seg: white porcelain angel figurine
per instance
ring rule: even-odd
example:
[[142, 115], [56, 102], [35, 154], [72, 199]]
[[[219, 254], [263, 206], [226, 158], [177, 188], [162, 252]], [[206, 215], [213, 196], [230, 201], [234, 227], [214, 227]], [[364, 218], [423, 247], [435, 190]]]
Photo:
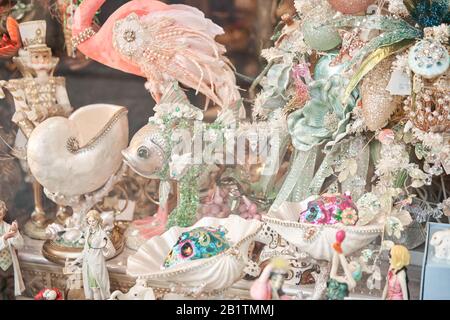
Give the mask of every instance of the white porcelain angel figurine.
[[[330, 278], [327, 283], [327, 291], [326, 295], [328, 300], [342, 300], [350, 294], [348, 293], [356, 287], [356, 281], [360, 280], [362, 276], [361, 266], [356, 261], [348, 262], [342, 250], [341, 245], [345, 237], [345, 231], [341, 230], [336, 233], [336, 241], [333, 245], [334, 252], [332, 261], [332, 265], [330, 273]], [[338, 275], [338, 270], [340, 264], [344, 272], [344, 276]]]
[[111, 241], [105, 231], [101, 228], [102, 220], [99, 212], [95, 210], [91, 210], [86, 215], [85, 219], [88, 225], [84, 233], [85, 243], [84, 249], [78, 258], [69, 264], [71, 266], [82, 263], [83, 286], [86, 299], [105, 300], [111, 296], [109, 276], [106, 264], [106, 259], [113, 256], [116, 251]]

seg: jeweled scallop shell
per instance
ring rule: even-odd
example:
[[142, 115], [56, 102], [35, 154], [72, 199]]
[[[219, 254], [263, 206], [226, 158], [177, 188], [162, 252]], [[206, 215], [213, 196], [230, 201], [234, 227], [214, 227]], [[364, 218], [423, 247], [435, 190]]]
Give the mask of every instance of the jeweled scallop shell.
[[343, 252], [347, 255], [363, 248], [377, 238], [381, 233], [384, 226], [379, 224], [360, 226], [346, 226], [342, 224], [324, 225], [315, 225], [307, 223], [297, 223], [300, 213], [306, 210], [309, 199], [304, 200], [306, 201], [296, 203], [290, 202], [286, 202], [281, 205], [278, 210], [269, 212], [268, 216], [263, 216], [263, 221], [281, 235], [284, 239], [297, 247], [299, 251], [308, 253], [313, 259], [331, 261], [333, 254], [332, 244], [336, 241], [336, 232], [339, 230], [345, 230], [346, 234], [346, 238], [342, 245]]
[[[203, 288], [203, 292], [219, 291], [229, 287], [241, 278], [243, 271], [249, 262], [248, 253], [250, 245], [262, 226], [262, 222], [255, 220], [246, 220], [232, 214], [229, 218], [221, 219], [208, 217], [202, 219], [192, 226], [187, 228], [173, 227], [160, 236], [155, 236], [142, 245], [136, 253], [128, 258], [127, 273], [132, 276], [147, 280], [147, 285], [166, 287], [171, 284], [175, 285], [182, 284], [184, 288]], [[222, 253], [210, 258], [190, 261], [165, 269], [161, 268], [166, 257], [182, 233], [195, 228], [206, 227], [223, 227], [228, 231], [226, 235], [231, 247]]]

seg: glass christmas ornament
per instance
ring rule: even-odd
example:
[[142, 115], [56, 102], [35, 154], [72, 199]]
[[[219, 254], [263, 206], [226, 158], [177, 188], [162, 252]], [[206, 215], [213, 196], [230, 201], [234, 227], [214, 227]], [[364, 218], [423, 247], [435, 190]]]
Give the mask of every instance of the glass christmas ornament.
[[338, 32], [333, 28], [329, 26], [321, 26], [317, 19], [314, 21], [308, 20], [303, 23], [303, 28], [304, 40], [310, 47], [319, 51], [327, 51], [333, 49], [338, 46], [341, 42], [341, 38]]

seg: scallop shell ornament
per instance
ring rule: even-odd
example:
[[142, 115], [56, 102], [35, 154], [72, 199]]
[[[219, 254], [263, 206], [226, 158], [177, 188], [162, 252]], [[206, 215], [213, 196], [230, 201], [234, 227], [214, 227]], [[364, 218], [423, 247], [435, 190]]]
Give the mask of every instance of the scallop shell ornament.
[[366, 76], [363, 80], [361, 86], [362, 108], [362, 116], [365, 124], [369, 130], [374, 131], [384, 127], [389, 120], [392, 114], [397, 110], [401, 103], [401, 97], [392, 95], [390, 93], [386, 88], [390, 80], [391, 72], [391, 66], [393, 59], [392, 57], [385, 59], [381, 62], [370, 72]]
[[334, 9], [342, 13], [347, 14], [354, 14], [366, 12], [366, 11], [370, 5], [376, 2], [376, 0], [328, 0], [328, 1], [333, 8]]

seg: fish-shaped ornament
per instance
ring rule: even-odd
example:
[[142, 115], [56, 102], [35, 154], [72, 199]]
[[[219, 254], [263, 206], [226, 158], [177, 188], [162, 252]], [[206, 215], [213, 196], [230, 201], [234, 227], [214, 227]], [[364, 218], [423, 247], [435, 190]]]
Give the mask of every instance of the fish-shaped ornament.
[[304, 223], [327, 225], [341, 223], [345, 225], [355, 225], [358, 219], [358, 210], [349, 193], [342, 194], [326, 194], [321, 196], [315, 200], [308, 202], [307, 209], [300, 213], [299, 222]]
[[174, 246], [165, 259], [163, 265], [163, 269], [169, 268], [179, 264], [194, 260], [210, 258], [219, 254], [230, 248], [230, 245], [225, 236], [227, 231], [223, 228], [205, 227], [198, 227], [189, 231], [183, 232]]

